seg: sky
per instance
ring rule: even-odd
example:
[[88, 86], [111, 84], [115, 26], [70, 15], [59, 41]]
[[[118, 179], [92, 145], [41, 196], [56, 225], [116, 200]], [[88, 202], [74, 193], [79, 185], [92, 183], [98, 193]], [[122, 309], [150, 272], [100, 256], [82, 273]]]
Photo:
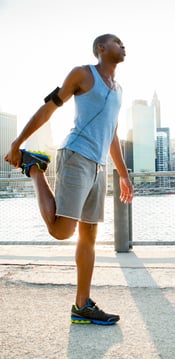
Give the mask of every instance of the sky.
[[[95, 65], [97, 61], [92, 52], [92, 42], [98, 36], [105, 33], [112, 33], [118, 36], [123, 42], [126, 48], [126, 60], [117, 66], [116, 73], [116, 79], [121, 85], [123, 89], [123, 102], [119, 117], [119, 133], [121, 138], [125, 136], [126, 111], [135, 99], [142, 99], [151, 102], [154, 91], [156, 91], [161, 104], [161, 118], [162, 126], [170, 127], [170, 137], [175, 138], [175, 104], [174, 93], [175, 73], [174, 69], [175, 59], [175, 47], [174, 43], [175, 25], [174, 16], [175, 18], [174, 0], [91, 0], [0, 0], [0, 45], [1, 49], [0, 66], [0, 111], [17, 114], [19, 132], [34, 113], [43, 103], [43, 98], [57, 86], [61, 86], [64, 79], [73, 67], [90, 63]], [[57, 110], [51, 120], [54, 141], [59, 143], [72, 125], [74, 116], [74, 105], [72, 99]]]

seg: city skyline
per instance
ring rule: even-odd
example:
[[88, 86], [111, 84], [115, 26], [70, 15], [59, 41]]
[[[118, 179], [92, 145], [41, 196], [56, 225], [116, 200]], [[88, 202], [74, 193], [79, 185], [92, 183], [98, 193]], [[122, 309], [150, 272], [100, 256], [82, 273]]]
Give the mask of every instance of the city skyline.
[[[127, 115], [129, 110], [133, 105], [134, 104], [139, 103], [146, 104], [146, 106], [149, 106], [154, 108], [154, 114], [157, 128], [165, 127], [169, 128], [169, 135], [171, 142], [175, 141], [175, 135], [171, 136], [171, 131], [170, 127], [166, 126], [163, 126], [162, 122], [161, 105], [158, 95], [156, 91], [154, 91], [152, 98], [149, 102], [147, 100], [139, 98], [140, 99], [134, 99], [131, 104], [126, 110], [125, 117], [123, 122], [125, 134], [125, 136], [123, 137], [119, 135], [119, 136], [121, 140], [127, 140], [128, 122]], [[34, 144], [33, 143], [33, 137], [35, 138], [35, 142], [38, 146], [38, 150], [42, 150], [42, 145], [45, 148], [49, 147], [56, 148], [60, 145], [60, 143], [64, 138], [63, 134], [60, 138], [60, 142], [58, 141], [55, 142], [55, 138], [57, 138], [57, 133], [55, 137], [54, 129], [52, 121], [52, 117], [45, 126], [46, 127], [49, 134], [49, 137], [47, 137], [47, 142], [43, 142], [44, 139], [43, 134], [45, 130], [41, 128], [28, 139], [25, 143], [27, 146], [31, 148], [30, 143]], [[17, 115], [18, 114], [10, 113], [10, 111], [5, 112], [0, 110], [0, 112], [2, 112], [10, 114], [14, 116], [15, 115], [17, 119], [17, 126], [19, 129], [18, 122], [19, 124], [19, 119]], [[72, 122], [72, 126], [70, 126], [70, 122], [67, 126], [65, 133], [66, 136], [68, 132], [73, 125], [73, 120]], [[61, 110], [64, 114], [64, 108], [61, 108]], [[39, 141], [39, 136], [41, 136], [41, 141]], [[17, 131], [17, 135], [18, 133], [20, 131]]]
[[[123, 152], [127, 166], [133, 173], [148, 172], [152, 173], [158, 171], [170, 171], [175, 169], [175, 153], [172, 146], [172, 152], [171, 154], [170, 143], [169, 128], [161, 127], [161, 118], [160, 103], [157, 95], [155, 92], [150, 105], [144, 100], [135, 100], [130, 108], [128, 109], [127, 118], [128, 131], [127, 140], [121, 142]], [[0, 133], [1, 137], [0, 162], [0, 177], [21, 177], [22, 175], [20, 170], [16, 171], [15, 169], [4, 162], [4, 156], [7, 152], [14, 137], [16, 137], [17, 131], [17, 117], [11, 114], [0, 112]], [[55, 176], [56, 151], [56, 147], [54, 146], [50, 122], [48, 122], [26, 140], [25, 148], [29, 150], [33, 148], [38, 151], [46, 151], [51, 155], [52, 160], [47, 172], [47, 176]], [[147, 175], [144, 180], [145, 183], [166, 187], [169, 180], [163, 177], [157, 179], [156, 175], [151, 177]], [[108, 157], [107, 163], [108, 171], [108, 192], [113, 191], [113, 173], [114, 165], [109, 155]], [[140, 184], [141, 179], [137, 176], [133, 184]]]
[[[126, 146], [127, 150], [124, 149], [124, 154], [126, 157], [129, 166], [134, 172], [149, 171], [153, 172], [157, 170], [171, 170], [170, 155], [171, 151], [170, 146], [170, 132], [169, 128], [161, 127], [161, 107], [159, 99], [156, 92], [153, 95], [152, 101], [148, 105], [148, 102], [144, 100], [134, 100], [132, 104], [128, 109], [126, 115], [127, 138], [125, 141], [133, 145]], [[29, 149], [34, 148], [37, 150], [49, 152], [54, 159], [57, 147], [54, 144], [50, 121], [32, 135], [25, 143], [25, 148]], [[163, 151], [161, 154], [161, 145], [167, 143], [167, 147], [166, 152], [168, 157], [163, 156]], [[15, 117], [17, 122], [17, 117], [13, 114], [7, 114], [0, 112], [1, 117], [8, 118]], [[157, 141], [157, 153], [158, 157], [156, 161], [155, 149], [156, 150], [155, 144]], [[165, 158], [168, 158], [168, 165], [164, 164]], [[174, 149], [172, 145], [172, 153], [174, 157]], [[52, 172], [54, 172], [54, 168], [52, 168]], [[7, 149], [7, 143], [6, 145], [6, 151]], [[1, 131], [3, 132], [3, 127]], [[167, 141], [165, 138], [166, 135]]]
[[[127, 139], [123, 144], [125, 161], [128, 167], [133, 173], [164, 171], [170, 171], [174, 169], [174, 154], [173, 145], [171, 148], [170, 133], [170, 129], [167, 127], [162, 127], [161, 122], [161, 108], [159, 99], [156, 92], [154, 92], [151, 104], [144, 100], [137, 100], [133, 101], [132, 106], [128, 108], [126, 120], [127, 126]], [[156, 178], [147, 176], [147, 182], [151, 181], [155, 182]], [[159, 183], [166, 185], [167, 181], [163, 179]], [[139, 177], [137, 181], [140, 181]]]
[[[171, 127], [167, 126], [164, 126], [162, 119], [161, 103], [159, 99], [159, 97], [156, 90], [155, 90], [153, 94], [149, 101], [147, 99], [143, 99], [140, 97], [136, 98], [138, 99], [133, 99], [130, 105], [125, 110], [125, 114], [123, 110], [122, 112], [123, 122], [118, 124], [119, 130], [119, 136], [121, 140], [126, 140], [127, 136], [127, 114], [128, 110], [132, 105], [134, 103], [138, 101], [140, 102], [144, 102], [151, 106], [152, 105], [154, 105], [155, 111], [155, 115], [158, 122], [156, 127], [168, 127], [170, 131], [170, 138], [171, 140], [175, 140], [175, 134], [172, 130], [171, 132]], [[59, 126], [57, 119], [57, 115], [53, 114], [49, 121], [49, 125], [51, 129], [51, 136], [53, 139], [53, 144], [56, 148], [57, 147], [59, 146], [60, 142], [62, 142], [68, 131], [72, 128], [74, 119], [72, 117], [72, 120], [66, 123], [65, 127], [64, 127], [61, 132]], [[73, 97], [70, 101], [70, 103], [66, 103], [66, 105], [68, 104], [69, 105], [67, 109], [64, 108], [64, 106], [58, 109], [59, 113], [60, 111], [60, 116], [65, 116], [74, 111], [73, 107], [74, 109]], [[1, 106], [1, 102], [0, 104], [0, 112], [8, 113], [16, 116], [18, 121], [17, 126], [17, 133], [18, 135], [21, 130], [21, 125], [19, 125], [20, 122], [19, 115], [10, 111], [2, 111]], [[61, 137], [57, 136], [57, 131], [61, 133]], [[48, 145], [49, 144], [45, 143], [44, 146]]]

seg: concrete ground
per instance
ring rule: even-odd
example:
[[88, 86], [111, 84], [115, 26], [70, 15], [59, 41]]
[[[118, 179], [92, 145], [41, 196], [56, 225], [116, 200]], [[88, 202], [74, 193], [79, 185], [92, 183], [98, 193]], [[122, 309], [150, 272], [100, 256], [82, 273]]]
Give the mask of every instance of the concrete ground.
[[76, 289], [76, 269], [74, 261], [75, 245], [60, 245], [55, 246], [0, 245], [0, 359], [130, 359], [175, 359], [175, 247], [156, 246], [152, 247], [136, 247], [128, 253], [115, 253], [113, 247], [109, 245], [96, 247], [96, 259], [92, 287], [91, 296], [103, 310], [120, 314], [121, 319], [117, 325], [110, 326], [86, 325], [70, 324], [70, 310], [75, 297]]

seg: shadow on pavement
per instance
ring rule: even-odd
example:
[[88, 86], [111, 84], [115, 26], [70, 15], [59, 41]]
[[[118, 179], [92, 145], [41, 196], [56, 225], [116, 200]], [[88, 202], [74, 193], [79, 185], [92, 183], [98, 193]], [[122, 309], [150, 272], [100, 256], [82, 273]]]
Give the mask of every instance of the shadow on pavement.
[[[67, 354], [67, 359], [83, 359], [100, 359], [104, 358], [106, 353], [110, 351], [111, 353], [111, 359], [112, 357], [112, 347], [116, 345], [116, 344], [120, 344], [123, 340], [121, 330], [118, 325], [107, 326], [89, 325], [76, 325], [74, 324], [70, 326]], [[116, 358], [116, 351], [115, 356]]]
[[[137, 268], [129, 268], [125, 266], [126, 254], [118, 253], [117, 256], [117, 260], [125, 277], [127, 283], [132, 297], [142, 317], [148, 334], [161, 358], [171, 359], [175, 358], [175, 292], [174, 287], [160, 288], [157, 283], [144, 265], [144, 260], [138, 258], [134, 252], [127, 253], [136, 262], [138, 269], [143, 269], [142, 274], [139, 279], [136, 274]], [[149, 282], [149, 286], [144, 284]], [[137, 278], [134, 282], [134, 277]], [[159, 262], [161, 262], [160, 258]]]

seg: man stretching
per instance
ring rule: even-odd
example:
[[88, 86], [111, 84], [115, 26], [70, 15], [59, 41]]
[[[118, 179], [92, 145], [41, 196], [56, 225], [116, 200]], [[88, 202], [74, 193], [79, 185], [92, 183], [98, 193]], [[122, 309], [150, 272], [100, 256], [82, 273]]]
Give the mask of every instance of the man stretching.
[[[118, 83], [114, 80], [117, 64], [124, 61], [125, 53], [124, 45], [119, 38], [111, 34], [106, 34], [95, 38], [93, 45], [93, 52], [98, 61], [97, 65], [87, 65], [74, 68], [65, 79], [61, 88], [57, 88], [45, 98], [45, 103], [33, 116], [13, 143], [9, 152], [5, 158], [11, 165], [22, 168], [23, 173], [32, 178], [36, 192], [40, 210], [49, 232], [55, 238], [61, 240], [70, 238], [73, 234], [78, 223], [79, 237], [76, 250], [77, 280], [77, 290], [75, 303], [72, 307], [71, 318], [72, 323], [91, 323], [108, 325], [116, 323], [120, 319], [119, 315], [106, 313], [98, 308], [96, 304], [90, 297], [90, 289], [95, 257], [94, 248], [97, 234], [98, 222], [104, 221], [104, 202], [106, 191], [106, 162], [109, 151], [120, 177], [120, 200], [125, 203], [131, 203], [133, 196], [133, 189], [122, 154], [117, 132], [117, 123], [121, 100], [122, 91]], [[48, 184], [45, 172], [50, 161], [49, 156], [40, 153], [27, 151], [20, 148], [24, 141], [49, 120], [55, 110], [70, 98], [74, 96], [76, 111], [74, 126], [58, 150], [57, 158], [55, 194], [54, 195]]]

